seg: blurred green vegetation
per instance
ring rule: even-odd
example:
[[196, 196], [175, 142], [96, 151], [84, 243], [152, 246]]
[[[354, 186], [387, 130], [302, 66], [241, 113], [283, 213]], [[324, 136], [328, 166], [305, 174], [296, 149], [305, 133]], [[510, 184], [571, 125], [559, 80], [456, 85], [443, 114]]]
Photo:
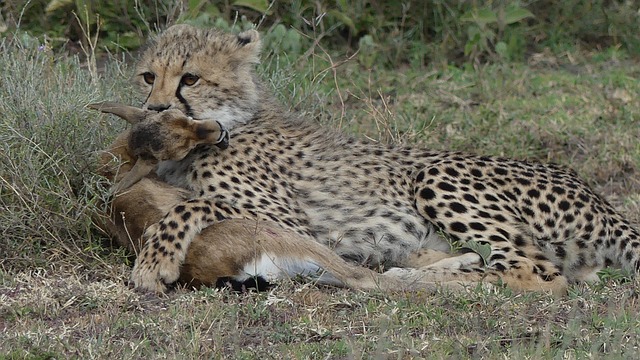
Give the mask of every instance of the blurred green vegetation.
[[397, 66], [407, 64], [414, 66], [435, 62], [459, 64], [493, 61], [524, 61], [532, 54], [546, 50], [557, 53], [576, 48], [597, 49], [616, 48], [632, 55], [640, 54], [640, 2], [624, 0], [537, 0], [521, 1], [499, 0], [414, 0], [396, 1], [370, 0], [297, 0], [291, 1], [245, 0], [117, 0], [108, 2], [91, 0], [17, 0], [0, 2], [0, 32], [4, 35], [26, 32], [55, 48], [77, 49], [98, 33], [97, 49], [111, 52], [132, 50], [141, 46], [147, 34], [174, 23], [185, 22], [201, 26], [214, 26], [226, 29], [256, 26], [274, 36], [279, 50], [295, 56], [315, 42], [327, 49], [347, 49], [358, 54], [357, 59], [364, 66]]

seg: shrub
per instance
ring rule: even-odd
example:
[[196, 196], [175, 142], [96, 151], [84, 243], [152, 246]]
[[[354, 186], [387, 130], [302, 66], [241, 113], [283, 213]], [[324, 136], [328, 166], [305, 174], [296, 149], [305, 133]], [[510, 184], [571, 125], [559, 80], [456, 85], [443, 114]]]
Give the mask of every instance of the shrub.
[[[86, 104], [104, 98], [103, 93], [110, 92], [110, 98], [116, 97], [114, 90], [100, 89], [102, 82], [91, 79], [88, 72], [82, 70], [79, 61], [72, 59], [57, 60], [52, 51], [41, 45], [36, 39], [26, 37], [10, 41], [6, 39], [0, 42], [0, 104], [0, 215], [0, 230], [4, 240], [0, 242], [3, 268], [14, 269], [38, 267], [48, 260], [56, 259], [61, 264], [73, 258], [75, 264], [82, 264], [84, 257], [93, 255], [85, 249], [93, 244], [91, 215], [100, 196], [96, 189], [100, 180], [93, 174], [95, 155], [123, 125], [98, 121], [98, 115], [82, 110]], [[115, 69], [108, 69], [105, 75], [115, 79], [124, 79]], [[117, 96], [127, 97], [127, 93], [121, 92]]]
[[493, 60], [524, 60], [526, 55], [547, 48], [561, 52], [576, 45], [595, 48], [620, 47], [632, 54], [640, 52], [640, 36], [636, 30], [640, 24], [640, 3], [629, 1], [584, 0], [555, 1], [551, 0], [523, 1], [479, 1], [407, 0], [400, 2], [376, 0], [297, 0], [290, 2], [259, 0], [222, 1], [218, 0], [145, 0], [110, 2], [79, 0], [21, 0], [5, 3], [1, 9], [7, 19], [8, 28], [17, 26], [35, 36], [46, 36], [54, 48], [86, 40], [82, 29], [100, 30], [100, 45], [112, 51], [119, 49], [129, 50], [137, 48], [149, 32], [176, 22], [189, 22], [198, 26], [243, 27], [253, 24], [269, 28], [281, 25], [288, 34], [281, 51], [296, 51], [300, 39], [294, 39], [295, 34], [313, 34], [325, 48], [358, 49], [363, 53], [358, 57], [365, 66], [380, 65], [396, 66], [405, 62], [416, 66], [428, 62], [439, 61], [459, 63]]

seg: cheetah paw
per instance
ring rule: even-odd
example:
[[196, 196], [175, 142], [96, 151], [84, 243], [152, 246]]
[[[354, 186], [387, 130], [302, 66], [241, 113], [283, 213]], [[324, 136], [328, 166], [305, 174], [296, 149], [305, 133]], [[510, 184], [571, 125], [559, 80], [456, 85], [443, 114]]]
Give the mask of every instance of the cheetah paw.
[[443, 269], [452, 270], [464, 268], [471, 266], [480, 266], [483, 264], [483, 260], [481, 256], [474, 252], [470, 252], [464, 254], [447, 258], [442, 259], [438, 261], [427, 266], [426, 268], [433, 269]]
[[159, 293], [165, 292], [166, 286], [163, 280], [162, 280], [156, 267], [151, 267], [146, 264], [136, 262], [130, 277], [130, 280], [134, 287], [139, 290], [148, 291]]
[[[171, 284], [178, 280], [180, 272], [180, 267], [176, 258], [177, 253], [168, 254], [162, 251], [163, 246], [153, 246], [158, 244], [157, 235], [153, 235], [145, 244], [142, 250], [137, 258], [130, 277], [133, 286], [137, 289], [161, 293], [165, 292], [167, 284]], [[153, 225], [147, 229], [147, 233], [154, 233]]]
[[418, 280], [416, 276], [417, 271], [416, 269], [412, 269], [396, 267], [391, 267], [382, 274], [386, 277], [390, 277], [398, 279], [405, 281], [414, 281]]
[[131, 274], [130, 279], [135, 288], [137, 289], [161, 293], [166, 292], [166, 285], [173, 283], [179, 279], [179, 266], [178, 266], [167, 258], [161, 261], [157, 256], [154, 261], [149, 255], [141, 261], [136, 260], [134, 267]]

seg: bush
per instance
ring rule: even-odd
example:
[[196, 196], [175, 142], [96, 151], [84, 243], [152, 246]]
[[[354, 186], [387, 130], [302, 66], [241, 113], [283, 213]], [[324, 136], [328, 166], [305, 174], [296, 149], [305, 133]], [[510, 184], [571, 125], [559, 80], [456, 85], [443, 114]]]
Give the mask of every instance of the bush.
[[[393, 66], [408, 63], [415, 66], [435, 61], [460, 63], [493, 60], [524, 60], [526, 55], [546, 48], [561, 51], [578, 46], [590, 48], [619, 47], [632, 54], [640, 53], [640, 36], [636, 30], [640, 24], [640, 4], [632, 1], [580, 0], [557, 1], [541, 0], [528, 2], [518, 1], [408, 0], [401, 2], [374, 0], [299, 0], [288, 2], [261, 0], [220, 1], [216, 0], [147, 0], [112, 2], [102, 2], [82, 0], [23, 0], [4, 3], [2, 10], [9, 28], [17, 26], [35, 36], [46, 36], [54, 48], [86, 40], [83, 29], [100, 30], [100, 47], [114, 51], [118, 49], [130, 50], [138, 47], [149, 32], [176, 22], [189, 22], [198, 26], [243, 27], [253, 23], [263, 27], [283, 26], [291, 34], [310, 34], [326, 48], [359, 49], [362, 53], [359, 58], [367, 67], [374, 64]], [[300, 41], [290, 36], [283, 51], [296, 51]]]
[[[104, 93], [111, 92], [110, 98], [116, 97], [115, 91], [101, 88], [103, 82], [92, 79], [77, 60], [69, 59], [58, 61], [52, 52], [39, 44], [37, 40], [26, 37], [18, 41], [3, 40], [0, 44], [0, 102], [0, 213], [0, 230], [4, 240], [0, 242], [0, 252], [3, 256], [2, 267], [6, 269], [34, 268], [51, 261], [63, 264], [73, 258], [75, 264], [82, 264], [82, 259], [92, 253], [85, 250], [92, 245], [93, 231], [91, 217], [101, 194], [96, 190], [100, 180], [93, 174], [96, 151], [103, 148], [118, 130], [123, 129], [124, 125], [98, 121], [99, 115], [82, 110], [86, 104], [104, 98]], [[124, 79], [114, 68], [104, 74], [114, 79]], [[116, 96], [128, 97], [122, 92]]]

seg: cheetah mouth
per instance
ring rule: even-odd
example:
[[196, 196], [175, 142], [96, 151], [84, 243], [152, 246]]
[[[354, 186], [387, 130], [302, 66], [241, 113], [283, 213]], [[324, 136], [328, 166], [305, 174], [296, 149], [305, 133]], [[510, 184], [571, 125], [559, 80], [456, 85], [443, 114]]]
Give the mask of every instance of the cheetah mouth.
[[216, 121], [218, 124], [220, 128], [220, 135], [218, 139], [214, 144], [219, 148], [223, 150], [229, 147], [230, 134], [229, 131], [219, 122]]

